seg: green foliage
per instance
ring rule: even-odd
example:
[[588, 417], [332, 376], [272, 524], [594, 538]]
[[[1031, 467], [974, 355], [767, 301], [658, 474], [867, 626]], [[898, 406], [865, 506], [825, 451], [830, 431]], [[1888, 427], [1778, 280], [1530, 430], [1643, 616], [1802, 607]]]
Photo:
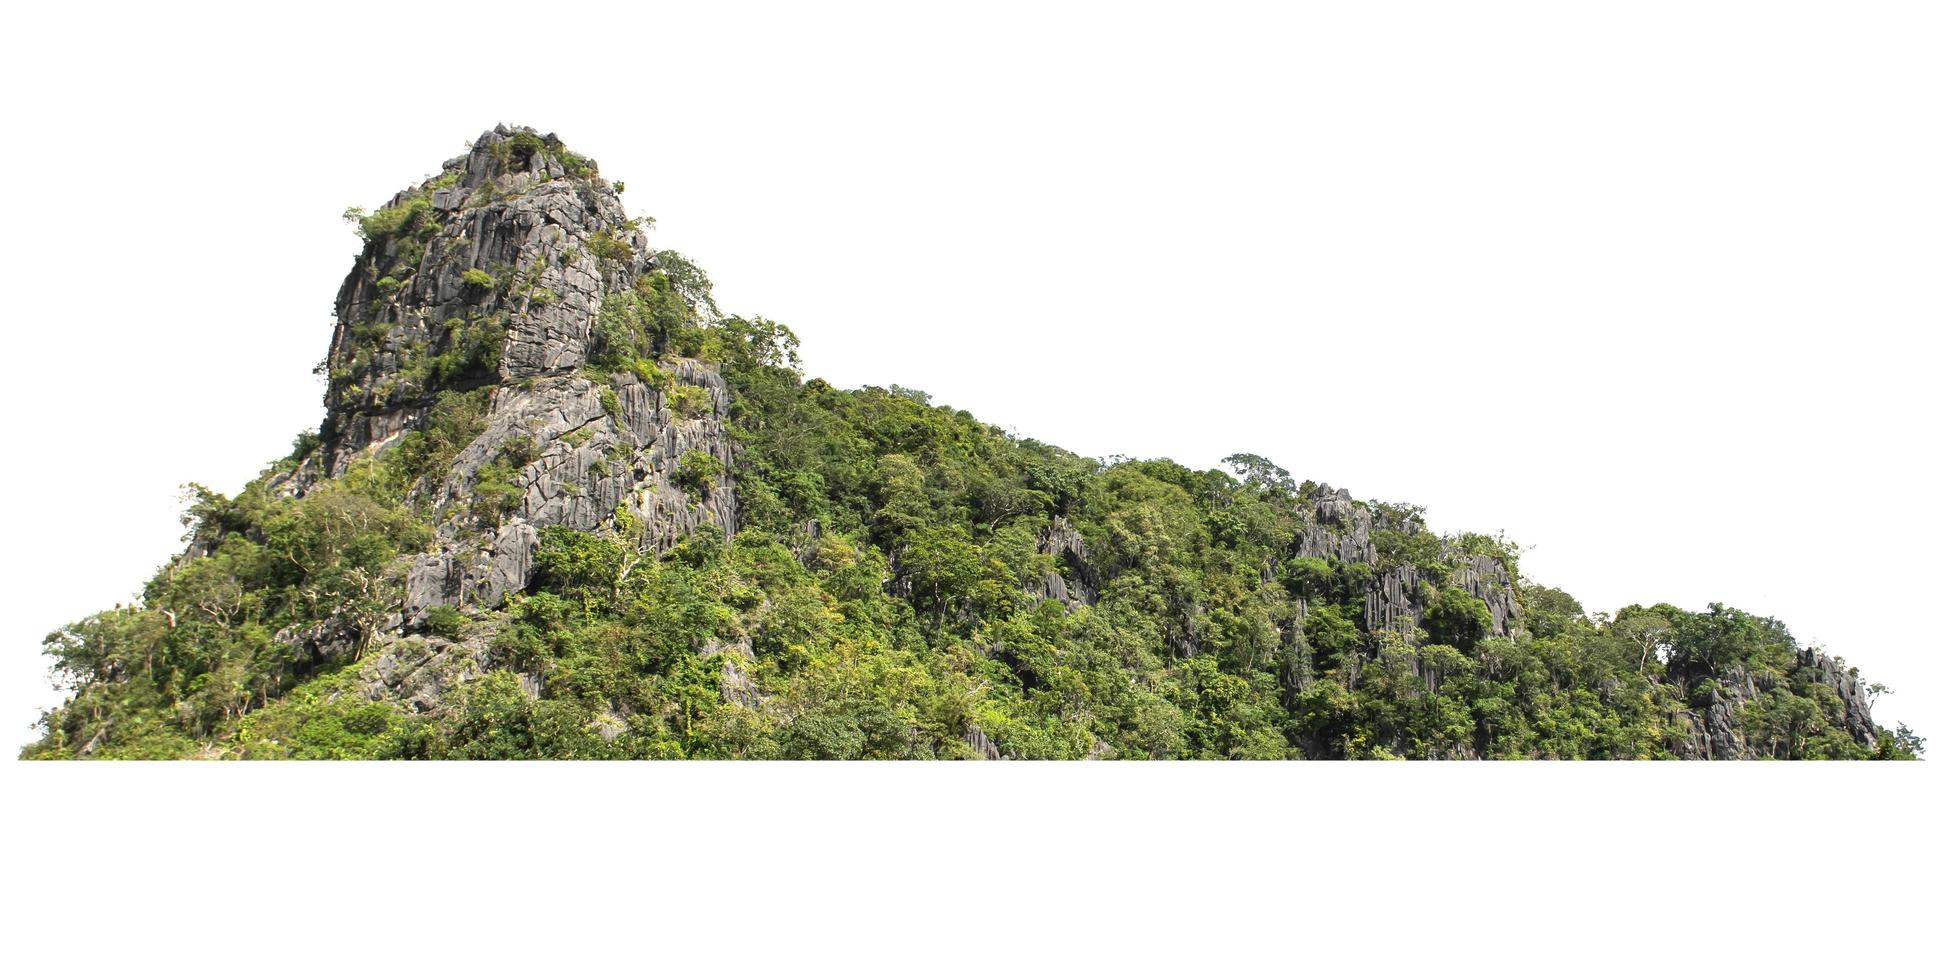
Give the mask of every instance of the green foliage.
[[[842, 390], [799, 374], [796, 336], [771, 320], [718, 317], [704, 273], [675, 253], [657, 252], [632, 287], [606, 295], [595, 315], [588, 374], [604, 410], [618, 419], [627, 376], [656, 389], [681, 417], [715, 412], [711, 390], [676, 381], [690, 357], [718, 363], [727, 382], [739, 532], [702, 527], [670, 547], [624, 503], [600, 531], [539, 527], [530, 584], [496, 609], [428, 608], [424, 635], [387, 635], [386, 663], [432, 665], [436, 646], [465, 668], [433, 710], [417, 713], [374, 697], [365, 649], [403, 602], [403, 576], [437, 522], [471, 548], [509, 513], [525, 494], [524, 472], [547, 447], [509, 438], [472, 475], [452, 473], [456, 458], [484, 431], [506, 333], [495, 316], [448, 320], [432, 338], [376, 319], [348, 327], [358, 364], [333, 365], [337, 385], [387, 356], [402, 357], [398, 403], [430, 397], [415, 429], [296, 498], [272, 488], [333, 435], [301, 436], [289, 457], [234, 499], [197, 490], [190, 551], [157, 574], [138, 605], [93, 615], [48, 637], [45, 649], [72, 697], [48, 716], [25, 757], [954, 759], [996, 752], [1015, 758], [1666, 758], [1697, 744], [1707, 717], [1730, 724], [1751, 753], [1776, 758], [1916, 758], [1925, 742], [1903, 725], [1870, 738], [1779, 622], [1716, 605], [1697, 613], [1659, 604], [1592, 618], [1570, 595], [1517, 578], [1515, 545], [1489, 535], [1436, 536], [1415, 506], [1370, 503], [1372, 555], [1318, 553], [1315, 499], [1329, 491], [1249, 453], [1202, 471], [1164, 460], [1097, 462], [995, 428], [909, 388]], [[1421, 634], [1377, 630], [1368, 606], [1384, 576], [1413, 581]], [[694, 448], [673, 461], [671, 480], [699, 498], [720, 491], [733, 475], [716, 455]], [[1505, 571], [1516, 585], [1516, 618], [1498, 634], [1481, 580], [1468, 565]], [[559, 142], [521, 132], [500, 143], [508, 163], [543, 153], [578, 174]], [[372, 227], [394, 247], [424, 227], [405, 204]], [[623, 240], [598, 234], [588, 246], [604, 262], [634, 258]], [[475, 289], [522, 282], [512, 270], [468, 270]]]
[[695, 493], [703, 493], [715, 486], [723, 470], [723, 464], [709, 453], [699, 449], [693, 449], [686, 452], [679, 458], [673, 479], [676, 484]]
[[624, 262], [633, 260], [635, 256], [634, 248], [624, 239], [616, 236], [606, 229], [599, 229], [588, 238], [588, 251], [601, 260]]
[[408, 490], [423, 480], [446, 471], [453, 459], [485, 429], [487, 422], [486, 411], [491, 389], [482, 388], [469, 391], [441, 391], [422, 426], [404, 436], [380, 459], [376, 475], [379, 493], [387, 499], [404, 499]]
[[291, 451], [285, 458], [287, 462], [295, 463], [300, 462], [317, 450], [322, 444], [322, 438], [316, 430], [305, 430], [294, 438]]
[[1493, 629], [1493, 618], [1485, 603], [1459, 588], [1450, 587], [1443, 590], [1427, 608], [1422, 621], [1431, 642], [1470, 651], [1477, 643], [1491, 634]]
[[712, 400], [708, 391], [701, 387], [690, 385], [675, 385], [670, 389], [667, 397], [671, 408], [678, 415], [689, 418], [695, 418], [710, 412], [712, 405]]
[[360, 235], [368, 242], [382, 241], [398, 237], [424, 237], [438, 228], [429, 196], [422, 192], [408, 197], [399, 204], [381, 209], [369, 215], [364, 215], [356, 209], [349, 209], [346, 213], [347, 219], [355, 222]]
[[472, 500], [472, 515], [483, 524], [493, 524], [520, 504], [527, 491], [519, 479], [526, 466], [539, 457], [539, 451], [531, 437], [522, 436], [510, 439], [499, 448], [491, 460], [476, 471]]
[[540, 137], [531, 132], [522, 131], [512, 135], [505, 143], [510, 156], [510, 160], [523, 166], [527, 165], [533, 157], [544, 149], [545, 145]]
[[[43, 719], [44, 738], [24, 754], [62, 757], [84, 751], [96, 757], [179, 757], [189, 755], [308, 677], [358, 656], [403, 596], [396, 558], [424, 547], [428, 528], [377, 492], [381, 482], [370, 463], [360, 463], [344, 476], [297, 498], [274, 493], [261, 478], [233, 499], [196, 486], [188, 517], [195, 530], [188, 554], [166, 565], [144, 590], [141, 604], [95, 615], [50, 634], [43, 649], [75, 696]], [[316, 627], [313, 641], [282, 632], [297, 626]]]
[[458, 640], [467, 622], [466, 616], [453, 606], [439, 605], [426, 609], [426, 627], [430, 633], [452, 640]]
[[462, 281], [471, 288], [482, 291], [491, 291], [497, 287], [497, 281], [494, 276], [483, 270], [476, 268], [469, 268], [461, 274]]
[[1310, 612], [1303, 623], [1303, 636], [1322, 664], [1329, 666], [1350, 663], [1356, 656], [1362, 643], [1360, 632], [1353, 622], [1333, 606], [1323, 606]]
[[354, 694], [357, 668], [349, 665], [300, 686], [261, 709], [243, 716], [238, 722], [231, 753], [249, 759], [342, 760], [402, 758], [423, 724], [392, 704], [367, 700]]

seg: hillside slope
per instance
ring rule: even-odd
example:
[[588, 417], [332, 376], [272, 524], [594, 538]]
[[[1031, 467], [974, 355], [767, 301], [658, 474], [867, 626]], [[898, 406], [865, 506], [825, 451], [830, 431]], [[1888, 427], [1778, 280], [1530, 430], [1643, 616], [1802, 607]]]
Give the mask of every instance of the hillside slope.
[[1699, 613], [1656, 604], [1590, 618], [1569, 594], [1524, 580], [1512, 547], [1486, 535], [1435, 536], [1412, 506], [1363, 501], [1252, 456], [1232, 456], [1229, 471], [1197, 472], [1162, 459], [1105, 464], [1003, 432], [902, 388], [842, 391], [797, 372], [796, 339], [780, 324], [720, 314], [703, 273], [677, 253], [654, 250], [592, 161], [536, 131], [497, 127], [429, 180], [354, 218], [367, 243], [338, 295], [323, 423], [233, 499], [198, 488], [188, 548], [151, 580], [139, 605], [103, 612], [51, 634], [45, 649], [71, 693], [24, 758], [1914, 758], [1921, 739], [1871, 720], [1872, 688], [1839, 660], [1800, 646], [1779, 622], [1718, 606]]

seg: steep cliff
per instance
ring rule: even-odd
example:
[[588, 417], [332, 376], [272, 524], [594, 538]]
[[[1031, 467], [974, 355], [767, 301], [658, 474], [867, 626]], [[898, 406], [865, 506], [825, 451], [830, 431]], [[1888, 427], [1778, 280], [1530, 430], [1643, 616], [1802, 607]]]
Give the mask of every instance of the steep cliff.
[[[446, 162], [439, 176], [397, 195], [367, 223], [369, 242], [339, 293], [328, 367], [328, 407], [317, 466], [303, 468], [292, 489], [300, 494], [315, 475], [336, 475], [433, 421], [443, 396], [471, 394], [482, 403], [481, 432], [444, 466], [430, 467], [407, 491], [407, 500], [437, 513], [437, 548], [414, 562], [404, 614], [411, 623], [431, 605], [495, 605], [503, 594], [525, 587], [538, 527], [557, 525], [588, 531], [613, 527], [620, 509], [637, 518], [639, 543], [659, 550], [704, 524], [734, 533], [736, 509], [731, 447], [722, 420], [730, 407], [724, 381], [714, 366], [674, 354], [671, 341], [704, 313], [650, 251], [640, 224], [629, 219], [593, 161], [567, 151], [555, 137], [502, 128], [481, 135], [468, 155]], [[709, 485], [683, 489], [674, 483], [681, 458], [701, 452], [720, 464], [722, 474]], [[482, 504], [482, 480], [494, 480], [496, 496]]]
[[[323, 365], [329, 381], [320, 444], [285, 485], [296, 496], [426, 429], [459, 427], [472, 437], [454, 452], [427, 451], [403, 488], [403, 500], [433, 524], [433, 542], [406, 568], [402, 607], [384, 626], [392, 634], [424, 626], [428, 609], [489, 610], [528, 585], [541, 527], [628, 533], [637, 546], [656, 554], [699, 528], [728, 535], [736, 531], [736, 495], [726, 382], [715, 366], [680, 353], [713, 311], [705, 283], [686, 262], [651, 252], [641, 222], [629, 219], [595, 161], [569, 151], [557, 137], [502, 126], [479, 136], [467, 155], [447, 161], [437, 176], [398, 193], [373, 215], [355, 214], [367, 244], [339, 292], [331, 346]], [[482, 667], [469, 647], [458, 664], [436, 639], [433, 651], [400, 676], [401, 653], [383, 648], [369, 672], [375, 696], [443, 669], [462, 678]], [[710, 475], [685, 478], [684, 458]]]
[[1164, 460], [1105, 464], [1007, 434], [904, 388], [840, 391], [796, 371], [795, 338], [779, 324], [721, 314], [702, 272], [677, 253], [655, 250], [594, 163], [549, 134], [501, 126], [372, 213], [349, 211], [365, 243], [337, 298], [322, 425], [235, 498], [199, 491], [189, 549], [158, 572], [138, 606], [107, 611], [50, 635], [47, 650], [73, 697], [47, 716], [28, 757], [1479, 758], [1912, 758], [1922, 740], [1872, 722], [1870, 686], [1836, 658], [1799, 646], [1780, 623], [1720, 607], [1697, 613], [1659, 605], [1591, 618], [1567, 595], [1521, 578], [1516, 550], [1498, 537], [1433, 534], [1416, 507], [1361, 500], [1248, 455], [1201, 473]]

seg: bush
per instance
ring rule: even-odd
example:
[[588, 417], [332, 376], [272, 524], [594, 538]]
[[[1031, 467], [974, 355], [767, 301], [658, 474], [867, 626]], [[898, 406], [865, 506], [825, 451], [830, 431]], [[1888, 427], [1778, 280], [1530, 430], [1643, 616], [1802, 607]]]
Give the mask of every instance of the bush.
[[322, 445], [322, 438], [316, 430], [304, 430], [293, 441], [291, 454], [285, 458], [293, 463], [301, 461]]
[[534, 557], [535, 587], [569, 598], [591, 602], [612, 590], [624, 567], [625, 554], [621, 545], [614, 539], [556, 525], [542, 528]]
[[1448, 587], [1428, 607], [1423, 620], [1430, 642], [1454, 647], [1466, 651], [1472, 650], [1476, 643], [1490, 634], [1493, 628], [1492, 615], [1482, 601], [1455, 587]]
[[535, 134], [527, 132], [517, 132], [507, 142], [510, 158], [525, 165], [538, 153], [544, 149], [545, 143]]
[[381, 209], [373, 214], [362, 216], [354, 209], [345, 213], [348, 218], [356, 221], [360, 235], [369, 242], [385, 239], [402, 233], [417, 233], [430, 231], [433, 226], [431, 199], [424, 194], [411, 197], [396, 206]]
[[673, 481], [678, 485], [696, 493], [703, 493], [715, 486], [724, 466], [712, 455], [699, 449], [693, 449], [680, 456]]
[[467, 621], [466, 617], [457, 609], [451, 606], [439, 605], [426, 609], [426, 623], [429, 633], [452, 640], [460, 639], [460, 634]]
[[472, 288], [484, 291], [493, 289], [497, 284], [495, 278], [483, 270], [474, 268], [463, 271], [461, 278], [463, 283]]
[[[596, 171], [594, 163], [586, 157], [561, 147], [555, 157], [570, 178], [584, 179], [593, 175]], [[615, 189], [620, 192], [620, 184]]]
[[693, 418], [709, 413], [714, 404], [708, 392], [703, 388], [691, 385], [677, 385], [671, 389], [668, 397], [671, 410], [681, 416]]
[[1360, 631], [1350, 620], [1333, 607], [1326, 606], [1311, 610], [1302, 627], [1303, 635], [1324, 664], [1335, 665], [1357, 650], [1360, 642]]
[[526, 491], [518, 480], [525, 467], [537, 456], [532, 438], [522, 437], [508, 441], [492, 460], [477, 470], [472, 509], [473, 516], [482, 523], [495, 522], [523, 502]]
[[589, 251], [599, 259], [626, 261], [633, 259], [635, 255], [634, 249], [625, 241], [614, 236], [605, 229], [595, 232], [589, 239]]
[[673, 376], [651, 360], [646, 358], [639, 358], [630, 363], [630, 369], [640, 381], [653, 388], [668, 390], [674, 383]]

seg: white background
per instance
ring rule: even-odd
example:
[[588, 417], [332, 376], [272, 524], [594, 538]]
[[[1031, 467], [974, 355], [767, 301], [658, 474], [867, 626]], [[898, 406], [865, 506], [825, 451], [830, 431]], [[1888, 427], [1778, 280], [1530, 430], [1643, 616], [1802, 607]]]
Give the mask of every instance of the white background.
[[[53, 698], [36, 650], [49, 628], [129, 597], [175, 547], [180, 483], [234, 491], [318, 418], [332, 297], [357, 248], [341, 210], [379, 204], [500, 120], [554, 130], [628, 186], [624, 202], [715, 276], [725, 309], [781, 319], [802, 335], [807, 371], [843, 385], [900, 383], [1029, 435], [1090, 455], [1168, 456], [1198, 468], [1246, 450], [1363, 496], [1425, 504], [1438, 530], [1502, 530], [1529, 547], [1523, 571], [1607, 611], [1629, 602], [1728, 603], [1773, 616], [1894, 688], [1875, 714], [1948, 739], [1939, 504], [1948, 200], [1943, 21], [1930, 4], [1009, 5], [318, 5], [314, 9], [43, 6], [11, 14], [4, 49], [7, 309], [8, 559], [0, 565], [0, 733], [17, 745]], [[643, 970], [684, 952], [720, 966], [799, 962], [757, 940], [793, 937], [806, 957], [915, 973], [1276, 968], [1518, 956], [1555, 971], [1728, 959], [1899, 967], [1929, 901], [1901, 890], [1940, 871], [1938, 843], [1919, 837], [1927, 771], [1605, 767], [1151, 770], [1101, 774], [721, 767], [386, 769], [104, 767], [82, 775], [9, 765], [32, 950], [40, 956], [109, 955], [100, 939], [133, 927], [128, 963], [204, 962], [379, 942], [385, 963], [452, 967], [469, 949], [497, 970], [630, 940]], [[1019, 940], [1022, 959], [982, 959]]]

